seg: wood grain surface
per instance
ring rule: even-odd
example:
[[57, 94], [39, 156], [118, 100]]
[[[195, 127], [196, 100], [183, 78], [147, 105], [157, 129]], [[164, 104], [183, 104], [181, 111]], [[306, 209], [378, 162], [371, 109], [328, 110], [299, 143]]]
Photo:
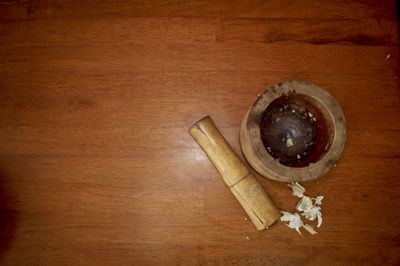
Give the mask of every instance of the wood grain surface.
[[[250, 1], [216, 1], [202, 0], [168, 1], [112, 0], [24, 1], [0, 1], [0, 263], [4, 265], [357, 265], [400, 265], [399, 193], [400, 157], [399, 36], [395, 0]], [[236, 153], [240, 154], [238, 136], [242, 118], [258, 94], [277, 82], [291, 79], [304, 80], [317, 84], [333, 95], [342, 107], [348, 123], [347, 145], [339, 164], [323, 177], [303, 184], [310, 196], [323, 195], [323, 224], [314, 237], [305, 232], [302, 237], [281, 222], [266, 231], [257, 231], [201, 149], [187, 132], [190, 125], [209, 113]], [[286, 185], [256, 176], [279, 209], [294, 211], [297, 200]]]

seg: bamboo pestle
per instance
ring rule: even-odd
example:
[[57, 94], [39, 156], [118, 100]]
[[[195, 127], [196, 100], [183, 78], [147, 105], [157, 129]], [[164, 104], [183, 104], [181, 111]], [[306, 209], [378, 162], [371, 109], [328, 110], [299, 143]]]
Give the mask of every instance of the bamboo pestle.
[[189, 130], [190, 135], [195, 139], [215, 166], [222, 178], [233, 194], [242, 206], [257, 229], [262, 230], [266, 229], [271, 225], [278, 220], [281, 215], [261, 185], [241, 160], [236, 155], [225, 139], [221, 134], [210, 117], [206, 116], [193, 125]]

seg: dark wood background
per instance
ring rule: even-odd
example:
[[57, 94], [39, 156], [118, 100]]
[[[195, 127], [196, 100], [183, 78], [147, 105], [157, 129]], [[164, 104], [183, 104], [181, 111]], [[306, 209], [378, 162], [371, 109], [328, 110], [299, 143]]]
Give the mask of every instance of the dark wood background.
[[[182, 1], [71, 0], [67, 1], [0, 1], [0, 8], [0, 250], [1, 263], [5, 265], [243, 265], [400, 264], [399, 208], [400, 170], [399, 40], [395, 1], [330, 1], [235, 1], [186, 0]], [[321, 178], [304, 184], [310, 196], [323, 195], [323, 224], [315, 237], [305, 232], [303, 238], [280, 222], [264, 232], [257, 232], [202, 151], [186, 131], [190, 125], [205, 115], [211, 115], [222, 132], [240, 156], [238, 134], [241, 121], [257, 95], [273, 84], [290, 79], [306, 80], [321, 86], [333, 95], [343, 108], [348, 124], [348, 143], [338, 166]], [[285, 184], [257, 177], [280, 209], [293, 211], [297, 201]]]

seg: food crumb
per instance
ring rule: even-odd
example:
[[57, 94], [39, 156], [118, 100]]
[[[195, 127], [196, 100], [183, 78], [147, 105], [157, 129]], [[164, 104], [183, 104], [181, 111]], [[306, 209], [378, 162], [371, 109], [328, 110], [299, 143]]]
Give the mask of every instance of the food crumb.
[[391, 55], [389, 54], [387, 54], [386, 59], [384, 60], [386, 60], [390, 59]]
[[289, 147], [293, 146], [293, 142], [291, 138], [288, 138], [286, 141], [286, 146]]
[[300, 159], [301, 157], [298, 153], [297, 155], [297, 159]]
[[246, 236], [246, 240], [250, 240], [250, 237], [248, 236]]
[[246, 216], [244, 219], [246, 222], [248, 220]]

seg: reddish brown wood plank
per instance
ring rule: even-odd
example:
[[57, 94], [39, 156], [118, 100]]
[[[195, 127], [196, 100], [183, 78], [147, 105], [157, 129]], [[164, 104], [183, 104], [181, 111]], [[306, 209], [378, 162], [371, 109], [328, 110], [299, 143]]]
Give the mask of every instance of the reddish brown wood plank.
[[[269, 265], [321, 265], [400, 264], [399, 200], [400, 146], [399, 41], [395, 1], [202, 1], [7, 1], [0, 4], [0, 265], [115, 265]], [[348, 124], [348, 141], [341, 161], [326, 176], [304, 184], [310, 196], [324, 195], [323, 212], [324, 222], [317, 236], [300, 236], [282, 223], [274, 225], [267, 232], [257, 232], [200, 148], [187, 133], [188, 126], [209, 113], [241, 159], [238, 137], [241, 120], [258, 94], [277, 82], [291, 79], [305, 80], [323, 87], [334, 96], [343, 108]], [[285, 184], [257, 177], [279, 208], [293, 211], [297, 202]]]
[[376, 46], [379, 45], [395, 45], [399, 42], [396, 37], [397, 25], [394, 21], [370, 19], [359, 20], [351, 19], [331, 19], [327, 20], [317, 19], [293, 19], [289, 20], [285, 19], [223, 19], [221, 22], [220, 34], [216, 37], [222, 41], [235, 40], [261, 42], [268, 43], [290, 41], [301, 42], [325, 45], [335, 43]]
[[109, 0], [100, 2], [92, 0], [80, 1], [76, 0], [64, 1], [44, 1], [35, 0], [27, 2], [19, 1], [1, 3], [0, 13], [3, 20], [10, 21], [29, 19], [50, 19], [81, 18], [128, 17], [228, 17], [277, 18], [350, 18], [354, 19], [361, 18], [387, 19], [396, 20], [396, 9], [394, 1], [386, 0], [379, 1], [365, 0], [351, 2], [344, 0], [336, 1], [333, 5], [330, 0], [316, 1], [289, 1], [275, 0], [266, 2], [256, 0], [244, 1], [230, 1], [224, 0], [212, 1], [208, 0], [192, 1], [170, 1], [156, 0], [151, 2], [140, 0]]

